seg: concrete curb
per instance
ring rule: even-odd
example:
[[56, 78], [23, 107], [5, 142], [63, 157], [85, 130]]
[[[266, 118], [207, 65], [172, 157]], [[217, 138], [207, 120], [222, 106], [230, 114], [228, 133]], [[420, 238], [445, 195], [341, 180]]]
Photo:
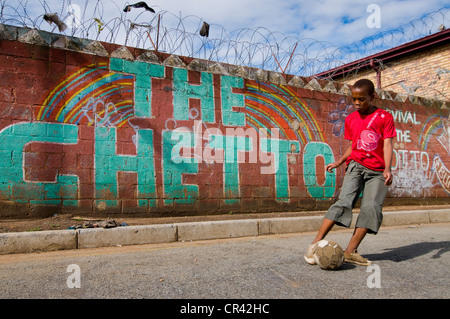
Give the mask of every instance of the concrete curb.
[[175, 224], [178, 230], [178, 241], [189, 241], [215, 239], [230, 238], [253, 236], [258, 236], [258, 220], [246, 219], [248, 220], [238, 220], [216, 221], [182, 223]]
[[103, 247], [148, 244], [165, 243], [177, 241], [177, 230], [175, 225], [171, 224], [167, 224], [163, 225], [133, 226], [110, 228], [112, 229], [97, 228], [77, 229], [78, 237], [77, 248], [79, 249]]
[[[164, 243], [203, 240], [232, 238], [276, 234], [310, 232], [317, 231], [324, 216], [306, 216], [304, 217], [296, 217], [257, 219], [248, 219], [181, 223], [118, 227], [109, 229], [99, 228], [93, 228], [74, 230], [4, 233], [0, 233], [0, 254], [26, 253], [73, 249], [97, 248], [102, 247]], [[384, 212], [383, 226], [401, 226], [406, 225], [450, 222], [450, 209], [404, 211], [392, 211]], [[354, 214], [352, 228], [358, 215]]]
[[57, 231], [22, 232], [10, 233], [4, 233], [0, 234], [0, 254], [28, 253], [40, 251], [47, 251], [71, 249], [77, 249], [77, 232], [74, 230], [59, 230]]

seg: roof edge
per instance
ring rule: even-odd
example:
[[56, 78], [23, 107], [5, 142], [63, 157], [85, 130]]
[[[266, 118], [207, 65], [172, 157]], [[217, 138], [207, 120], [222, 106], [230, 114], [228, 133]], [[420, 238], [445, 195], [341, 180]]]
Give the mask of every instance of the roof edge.
[[446, 44], [450, 39], [450, 29], [446, 29], [427, 36], [404, 44], [363, 58], [320, 73], [314, 75], [314, 77], [325, 79], [333, 79], [342, 77], [346, 74], [358, 68], [366, 67], [370, 67], [371, 61], [372, 60], [380, 61], [385, 63], [394, 59], [402, 57], [432, 47]]

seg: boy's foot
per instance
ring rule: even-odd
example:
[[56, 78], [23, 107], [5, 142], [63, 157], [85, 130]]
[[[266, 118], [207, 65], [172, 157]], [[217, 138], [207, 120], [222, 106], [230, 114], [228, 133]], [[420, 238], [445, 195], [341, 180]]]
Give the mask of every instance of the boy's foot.
[[368, 266], [372, 264], [372, 262], [365, 258], [363, 258], [356, 250], [350, 253], [346, 252], [344, 252], [344, 262], [354, 263], [355, 264], [363, 266]]
[[313, 244], [311, 244], [308, 248], [308, 249], [305, 255], [304, 256], [305, 261], [309, 264], [314, 265], [316, 264], [314, 257], [315, 256], [313, 256], [317, 246], [317, 243]]

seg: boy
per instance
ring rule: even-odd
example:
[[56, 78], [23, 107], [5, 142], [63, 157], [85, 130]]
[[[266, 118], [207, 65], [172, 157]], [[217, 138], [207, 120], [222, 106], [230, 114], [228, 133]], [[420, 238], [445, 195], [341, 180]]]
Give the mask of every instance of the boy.
[[338, 201], [331, 206], [325, 215], [321, 226], [316, 236], [304, 257], [307, 263], [315, 264], [313, 256], [315, 249], [315, 244], [326, 236], [335, 223], [349, 228], [352, 221], [352, 210], [361, 192], [364, 191], [354, 232], [344, 253], [344, 261], [366, 266], [372, 263], [358, 254], [357, 248], [367, 233], [377, 234], [382, 221], [382, 206], [388, 187], [392, 182], [391, 164], [393, 151], [392, 140], [396, 135], [393, 119], [391, 114], [372, 105], [375, 91], [373, 83], [366, 79], [361, 79], [354, 84], [352, 90], [352, 98], [356, 111], [347, 116], [345, 120], [345, 139], [351, 142], [342, 157], [337, 161], [326, 166], [327, 171], [334, 169], [346, 162], [347, 166], [343, 183]]

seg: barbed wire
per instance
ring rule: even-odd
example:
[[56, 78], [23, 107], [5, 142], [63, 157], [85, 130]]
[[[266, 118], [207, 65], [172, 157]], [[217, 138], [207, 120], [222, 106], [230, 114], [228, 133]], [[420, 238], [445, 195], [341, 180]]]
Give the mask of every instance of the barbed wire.
[[[153, 6], [155, 13], [144, 10], [133, 10], [126, 12], [113, 1], [97, 0], [85, 0], [84, 5], [73, 4], [71, 0], [54, 1], [40, 0], [36, 1], [22, 0], [0, 0], [0, 23], [8, 25], [33, 28], [85, 39], [97, 40], [184, 56], [236, 65], [245, 66], [303, 76], [310, 76], [342, 65], [425, 36], [438, 31], [439, 26], [443, 25], [448, 27], [450, 23], [450, 8], [443, 8], [425, 15], [393, 30], [385, 31], [345, 46], [339, 47], [327, 41], [289, 36], [279, 32], [273, 32], [264, 27], [239, 29], [230, 32], [220, 25], [210, 24], [211, 32], [207, 38], [198, 34], [205, 21], [200, 17], [191, 15], [183, 16], [166, 11], [157, 6]], [[58, 30], [58, 25], [45, 20], [44, 15], [56, 13], [59, 18], [67, 27], [64, 31]]]

